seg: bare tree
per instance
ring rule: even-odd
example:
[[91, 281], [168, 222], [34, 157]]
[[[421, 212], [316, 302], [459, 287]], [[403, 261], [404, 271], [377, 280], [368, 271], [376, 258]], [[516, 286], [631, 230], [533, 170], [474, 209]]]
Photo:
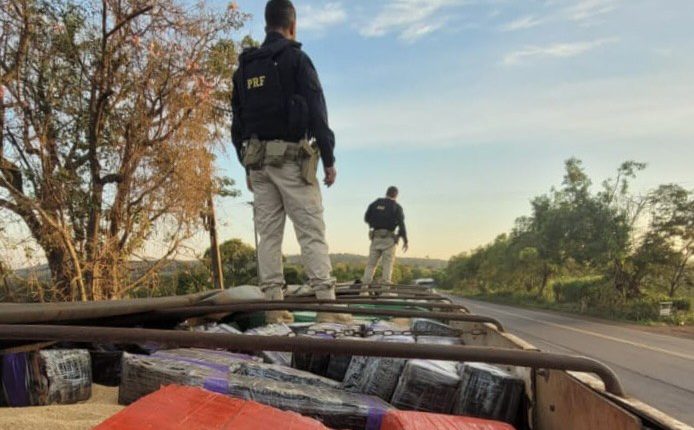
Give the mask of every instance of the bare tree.
[[0, 214], [4, 211], [18, 216], [44, 251], [60, 300], [117, 298], [143, 282], [158, 268], [156, 264], [136, 280], [129, 276], [126, 263], [155, 234], [164, 235], [169, 248], [162, 251], [163, 259], [173, 256], [181, 243], [201, 228], [200, 210], [215, 187], [212, 150], [228, 126], [228, 104], [237, 45], [230, 38], [231, 33], [240, 28], [246, 17], [232, 5], [224, 11], [209, 11], [201, 5], [193, 7], [171, 0], [0, 0], [0, 176]]

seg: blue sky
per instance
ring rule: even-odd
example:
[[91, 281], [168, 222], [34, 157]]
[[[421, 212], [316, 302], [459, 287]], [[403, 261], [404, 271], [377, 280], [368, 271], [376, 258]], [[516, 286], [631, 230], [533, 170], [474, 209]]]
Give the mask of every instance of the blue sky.
[[[411, 238], [410, 256], [445, 258], [491, 241], [497, 234], [510, 230], [516, 217], [529, 212], [529, 199], [560, 183], [564, 159], [574, 156], [582, 159], [596, 183], [610, 175], [623, 160], [634, 159], [650, 164], [635, 185], [642, 192], [661, 183], [676, 182], [693, 189], [694, 133], [694, 3], [690, 0], [507, 0], [368, 0], [298, 1], [299, 37], [319, 71], [328, 103], [331, 125], [336, 134], [338, 183], [323, 193], [331, 252], [367, 253], [368, 242], [362, 218], [365, 207], [391, 184], [399, 186]], [[246, 192], [241, 199], [220, 202], [221, 239], [240, 237], [252, 244], [253, 237], [251, 211], [244, 203], [252, 198]], [[242, 32], [263, 38], [263, 0], [237, 0], [240, 8], [255, 15]], [[242, 182], [242, 171], [231, 156], [220, 157], [220, 170]], [[299, 252], [293, 232], [288, 229], [284, 253]]]

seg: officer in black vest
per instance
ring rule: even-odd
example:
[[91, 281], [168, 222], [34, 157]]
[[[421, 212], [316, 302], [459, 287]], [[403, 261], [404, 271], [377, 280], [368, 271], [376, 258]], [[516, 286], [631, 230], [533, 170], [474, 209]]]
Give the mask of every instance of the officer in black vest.
[[[234, 75], [232, 138], [240, 160], [247, 170], [247, 186], [254, 194], [255, 220], [259, 239], [258, 252], [260, 284], [267, 299], [282, 300], [284, 281], [282, 261], [282, 243], [286, 215], [292, 220], [301, 248], [304, 266], [310, 284], [319, 300], [335, 300], [334, 281], [326, 240], [321, 192], [316, 174], [319, 159], [322, 160], [325, 175], [324, 182], [329, 188], [335, 181], [334, 135], [328, 125], [326, 103], [317, 73], [310, 59], [301, 49], [301, 44], [296, 41], [296, 11], [290, 0], [269, 0], [265, 8], [266, 38], [260, 48], [247, 49], [239, 56], [239, 66]], [[290, 316], [285, 312], [268, 313], [269, 322], [286, 321]], [[317, 317], [324, 322], [335, 315], [323, 314]]]
[[407, 233], [404, 221], [404, 213], [402, 208], [397, 202], [398, 190], [394, 185], [387, 189], [386, 198], [380, 198], [369, 205], [365, 215], [365, 221], [370, 227], [369, 235], [371, 242], [369, 257], [362, 280], [364, 286], [371, 285], [379, 261], [383, 259], [382, 272], [382, 283], [386, 289], [391, 282], [396, 249], [399, 239], [403, 239], [403, 251], [406, 252], [408, 248], [408, 242]]

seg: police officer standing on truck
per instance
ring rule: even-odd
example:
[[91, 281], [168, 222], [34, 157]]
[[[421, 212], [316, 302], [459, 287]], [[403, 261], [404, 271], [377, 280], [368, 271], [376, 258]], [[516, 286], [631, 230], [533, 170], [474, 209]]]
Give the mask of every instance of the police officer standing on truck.
[[382, 260], [382, 283], [387, 284], [391, 283], [396, 248], [400, 239], [403, 239], [403, 252], [408, 251], [408, 242], [407, 233], [404, 221], [404, 213], [402, 207], [396, 202], [398, 195], [398, 190], [394, 185], [387, 189], [386, 198], [380, 198], [369, 205], [365, 215], [365, 222], [369, 224], [370, 229], [369, 234], [371, 241], [370, 251], [368, 261], [362, 280], [362, 284], [367, 287], [372, 283], [379, 261]]
[[[317, 73], [310, 59], [301, 49], [301, 44], [296, 41], [297, 27], [296, 11], [290, 0], [269, 0], [265, 7], [266, 37], [260, 48], [249, 48], [239, 56], [239, 66], [233, 77], [234, 89], [232, 100], [232, 139], [240, 160], [246, 169], [248, 189], [253, 192], [257, 231], [259, 236], [258, 252], [260, 285], [267, 300], [283, 300], [284, 277], [282, 259], [282, 244], [286, 215], [292, 221], [300, 244], [304, 268], [318, 300], [335, 300], [335, 286], [326, 238], [321, 193], [317, 177], [318, 160], [322, 160], [325, 175], [324, 184], [329, 187], [335, 182], [334, 135], [329, 127], [325, 100]], [[289, 321], [292, 315], [285, 311], [267, 312], [268, 322]], [[318, 319], [323, 321], [334, 320], [334, 314], [319, 314]]]

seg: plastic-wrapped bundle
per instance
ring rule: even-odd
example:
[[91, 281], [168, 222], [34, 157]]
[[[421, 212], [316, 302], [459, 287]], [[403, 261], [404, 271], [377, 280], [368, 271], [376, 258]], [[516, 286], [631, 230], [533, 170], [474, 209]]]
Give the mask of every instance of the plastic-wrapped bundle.
[[[320, 323], [309, 326], [302, 336], [312, 337], [321, 339], [358, 338], [362, 330], [362, 326], [357, 324], [345, 325], [334, 323]], [[305, 352], [307, 353], [294, 353], [292, 364], [296, 369], [304, 370], [322, 376], [327, 376], [330, 363], [332, 356], [328, 354]]]
[[384, 419], [380, 430], [427, 430], [431, 429], [442, 430], [515, 430], [509, 424], [476, 418], [419, 412], [393, 410], [388, 412]]
[[503, 421], [512, 423], [516, 421], [524, 390], [523, 380], [497, 367], [481, 363], [467, 363], [462, 366], [460, 388], [452, 412], [459, 415], [466, 415]]
[[411, 324], [411, 328], [414, 333], [418, 335], [428, 335], [435, 336], [454, 337], [459, 336], [460, 331], [448, 325], [429, 319], [417, 318], [412, 320]]
[[91, 395], [92, 376], [90, 354], [85, 350], [47, 350], [31, 353], [25, 353], [7, 354], [2, 357], [2, 385], [4, 393], [5, 401], [9, 406], [17, 407], [26, 406], [40, 406], [54, 404], [70, 404], [89, 399]]
[[90, 352], [93, 382], [97, 384], [114, 387], [119, 385], [121, 372], [123, 351], [112, 345], [97, 344], [92, 346]]
[[399, 380], [398, 384], [392, 397], [391, 403], [399, 409], [441, 413], [450, 413], [460, 381], [454, 362], [427, 360], [409, 360], [405, 366]]
[[317, 419], [332, 428], [362, 430], [379, 430], [383, 415], [391, 408], [389, 404], [375, 397], [346, 392], [341, 390], [322, 388], [284, 382], [280, 382], [231, 374], [229, 382], [229, 393], [233, 396], [248, 400], [253, 400], [266, 405], [299, 413]]
[[417, 343], [429, 344], [444, 345], [461, 345], [462, 343], [461, 339], [457, 337], [432, 336], [427, 335], [416, 336]]
[[[294, 334], [290, 327], [284, 324], [271, 324], [265, 326], [249, 329], [243, 333], [247, 335], [268, 336], [289, 336]], [[290, 366], [292, 362], [292, 352], [262, 351], [261, 356], [269, 363]]]
[[281, 429], [328, 430], [318, 421], [290, 412], [281, 411], [255, 402], [236, 399], [195, 388], [170, 385], [136, 402], [97, 426], [95, 430], [165, 429], [170, 430], [182, 430], [191, 428], [211, 430], [216, 429]]
[[409, 326], [405, 326], [392, 321], [382, 320], [378, 320], [371, 323], [365, 327], [364, 332], [364, 336], [385, 335], [403, 335], [408, 336], [412, 334]]
[[307, 372], [284, 366], [263, 363], [249, 362], [237, 362], [230, 366], [231, 373], [250, 377], [269, 379], [282, 382], [287, 382], [317, 387], [332, 388], [339, 388], [340, 384], [338, 382]]
[[[386, 401], [390, 400], [397, 385], [402, 371], [407, 360], [400, 358], [378, 357], [353, 356], [349, 366], [345, 374], [343, 384], [343, 388], [349, 391], [378, 396]], [[414, 343], [414, 339], [410, 336], [373, 336], [365, 339], [373, 341], [387, 342]]]
[[261, 361], [259, 357], [249, 355], [218, 350], [214, 350], [193, 348], [178, 348], [180, 349], [161, 350], [153, 354], [152, 357], [170, 359], [182, 362], [196, 364], [211, 367], [215, 367], [221, 370], [227, 370], [230, 365], [239, 361]]
[[203, 387], [209, 390], [223, 394], [227, 394], [228, 365], [216, 363], [206, 363], [200, 359], [198, 362], [182, 361], [175, 358], [135, 355], [124, 353], [120, 389], [118, 403], [127, 405], [146, 395], [156, 391], [162, 386], [172, 384]]
[[213, 323], [205, 325], [193, 327], [193, 331], [206, 332], [211, 333], [234, 334], [242, 334], [244, 333], [230, 325], [222, 323]]

